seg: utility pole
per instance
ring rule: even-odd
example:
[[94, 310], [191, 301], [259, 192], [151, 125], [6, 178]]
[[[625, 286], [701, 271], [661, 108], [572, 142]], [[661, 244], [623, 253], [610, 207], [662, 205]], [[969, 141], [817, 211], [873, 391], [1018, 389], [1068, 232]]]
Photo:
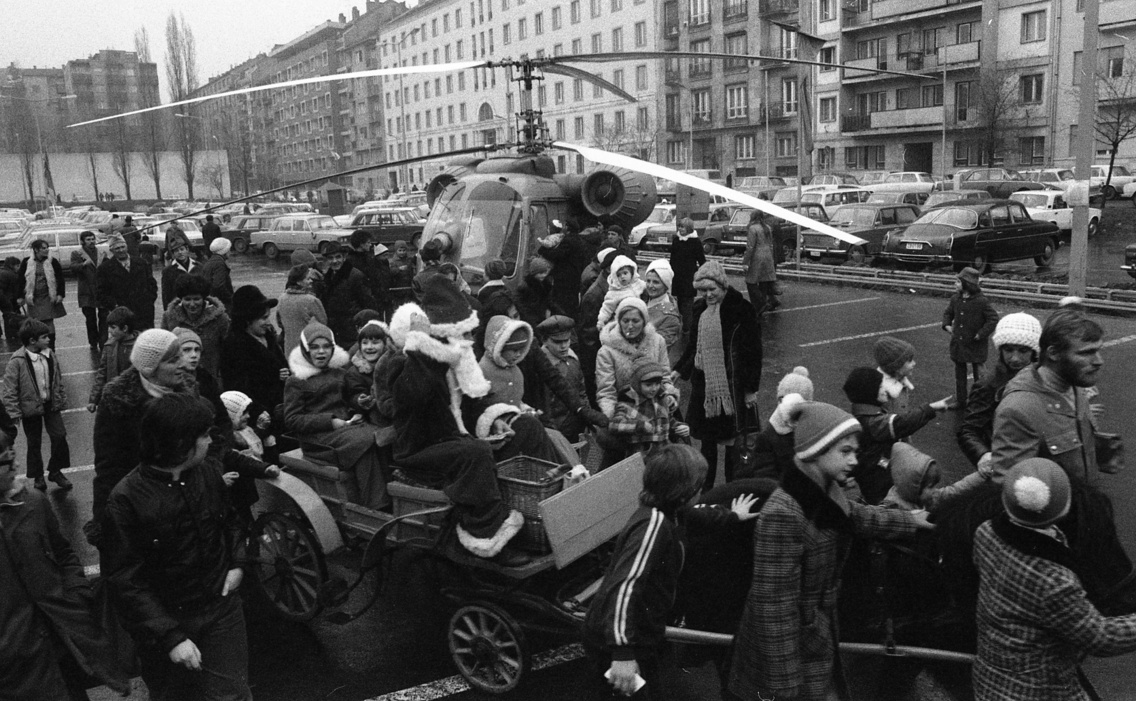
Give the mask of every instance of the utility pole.
[[[1088, 183], [1095, 154], [1095, 126], [1097, 102], [1096, 88], [1099, 29], [1099, 0], [1084, 0], [1084, 34], [1081, 67], [1078, 123], [1074, 147], [1076, 156], [1075, 166], [1078, 180]], [[1084, 201], [1074, 203], [1072, 217], [1071, 246], [1068, 279], [1069, 293], [1076, 296], [1084, 296], [1087, 283], [1087, 259], [1089, 204], [1086, 190]]]

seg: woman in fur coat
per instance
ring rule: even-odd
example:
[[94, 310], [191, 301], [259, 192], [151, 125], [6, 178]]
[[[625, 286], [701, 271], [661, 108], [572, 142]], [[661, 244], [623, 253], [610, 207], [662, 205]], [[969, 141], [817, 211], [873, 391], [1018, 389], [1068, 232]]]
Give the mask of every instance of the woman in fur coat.
[[[648, 311], [645, 303], [637, 297], [628, 297], [621, 301], [616, 309], [614, 318], [603, 329], [600, 335], [601, 346], [596, 361], [596, 398], [600, 409], [609, 419], [613, 416], [619, 393], [630, 387], [633, 363], [642, 356], [669, 367], [666, 342], [648, 321]], [[673, 409], [677, 404], [679, 392], [667, 376], [663, 383], [664, 401]]]

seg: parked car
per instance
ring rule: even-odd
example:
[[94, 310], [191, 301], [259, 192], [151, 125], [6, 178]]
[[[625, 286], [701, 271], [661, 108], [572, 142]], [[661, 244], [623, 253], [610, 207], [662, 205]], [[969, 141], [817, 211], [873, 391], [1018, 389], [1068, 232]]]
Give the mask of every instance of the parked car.
[[[703, 237], [717, 242], [716, 249], [732, 253], [743, 254], [747, 244], [747, 230], [750, 218], [754, 209], [749, 207], [741, 207], [733, 211], [728, 221], [714, 224], [707, 227]], [[776, 262], [783, 262], [794, 257], [796, 249], [796, 225], [778, 217], [771, 217], [770, 222], [773, 229]], [[822, 223], [828, 223], [828, 218], [822, 206], [815, 203], [798, 204], [794, 202], [783, 205], [785, 209], [796, 211], [807, 217]]]
[[232, 240], [234, 252], [243, 254], [249, 251], [252, 233], [266, 231], [274, 219], [280, 215], [271, 213], [258, 213], [247, 215], [235, 215], [226, 227], [222, 227], [222, 235]]
[[824, 258], [838, 258], [860, 264], [879, 254], [885, 234], [902, 232], [922, 214], [918, 206], [911, 204], [883, 204], [860, 203], [837, 206], [827, 224], [855, 235], [866, 241], [861, 244], [855, 244], [811, 230], [802, 231], [802, 257], [818, 260]]
[[138, 228], [153, 226], [142, 231], [149, 241], [158, 247], [161, 258], [165, 260], [166, 240], [167, 232], [171, 226], [176, 226], [184, 232], [189, 243], [190, 249], [193, 253], [199, 256], [204, 255], [206, 250], [203, 235], [197, 222], [191, 219], [181, 219], [171, 223], [166, 223], [178, 215], [174, 214], [168, 216], [144, 217], [136, 218], [134, 222]]
[[925, 212], [933, 208], [942, 206], [946, 204], [963, 201], [982, 200], [987, 200], [992, 199], [986, 190], [976, 190], [964, 189], [962, 190], [952, 190], [932, 192], [922, 204], [922, 211]]
[[864, 202], [873, 194], [866, 189], [854, 186], [838, 186], [838, 187], [806, 191], [801, 196], [801, 201], [821, 204], [830, 218], [833, 211], [838, 207], [846, 204]]
[[[90, 230], [97, 231], [104, 234], [111, 233], [112, 229], [116, 230], [122, 227], [126, 216], [136, 217], [140, 214], [130, 211], [115, 211], [91, 210], [83, 214], [77, 221]], [[117, 215], [117, 219], [112, 218]]]
[[418, 249], [424, 224], [420, 219], [414, 207], [403, 207], [398, 209], [363, 210], [355, 214], [346, 228], [352, 231], [359, 230], [367, 231], [373, 243], [390, 247], [398, 240], [406, 241], [413, 248]]
[[981, 273], [987, 272], [991, 264], [1032, 258], [1039, 268], [1050, 266], [1059, 245], [1059, 229], [1051, 222], [1033, 220], [1020, 202], [1005, 200], [991, 200], [964, 204], [952, 204], [928, 211], [903, 231], [886, 234], [879, 256], [882, 260], [908, 264], [951, 264], [958, 270], [971, 265]]
[[823, 173], [805, 177], [802, 181], [802, 186], [830, 185], [837, 186], [845, 185], [858, 186], [861, 184], [856, 176], [850, 173], [837, 172], [833, 173]]
[[884, 181], [884, 180], [890, 173], [890, 171], [882, 170], [877, 170], [873, 171], [865, 171], [858, 176], [859, 184], [864, 187], [871, 189], [871, 187]]
[[[1012, 194], [1010, 199], [1021, 203], [1026, 207], [1027, 211], [1034, 220], [1051, 222], [1064, 232], [1071, 232], [1073, 208], [1067, 204], [1064, 190], [1043, 190], [1042, 191], [1020, 192]], [[1101, 213], [1101, 209], [1089, 207], [1089, 216], [1088, 235], [1093, 236], [1098, 232]]]
[[1107, 165], [1092, 165], [1090, 181], [1099, 186], [1105, 199], [1112, 199], [1124, 190], [1125, 186], [1136, 180], [1136, 175], [1132, 174], [1126, 167], [1114, 164], [1111, 168]]
[[[70, 271], [71, 253], [80, 249], [80, 234], [84, 231], [90, 231], [88, 227], [72, 224], [60, 224], [56, 223], [29, 227], [23, 231], [19, 240], [10, 247], [6, 245], [0, 246], [0, 255], [24, 258], [31, 255], [30, 246], [34, 240], [41, 239], [48, 242], [50, 249], [50, 255], [58, 260], [64, 272]], [[96, 232], [96, 244], [105, 244], [106, 236]]]
[[748, 176], [742, 178], [735, 188], [738, 191], [768, 200], [780, 189], [786, 186], [784, 179], [777, 176]]
[[[716, 255], [718, 240], [709, 238], [704, 234], [712, 224], [728, 222], [732, 215], [741, 205], [727, 202], [725, 203], [713, 203], [709, 205], [708, 218], [705, 225], [700, 230], [697, 222], [695, 228], [703, 242], [703, 247], [707, 255]], [[669, 248], [670, 242], [677, 232], [677, 220], [673, 217], [669, 222], [655, 225], [649, 228], [645, 236], [648, 246], [658, 249]]]
[[906, 192], [898, 191], [885, 191], [883, 192], [873, 192], [866, 202], [872, 204], [894, 204], [899, 203], [916, 205], [919, 206], [928, 199], [928, 193], [910, 191]]
[[632, 228], [629, 234], [629, 242], [631, 246], [643, 249], [649, 248], [653, 242], [647, 234], [653, 226], [672, 223], [675, 217], [676, 205], [671, 203], [660, 203], [655, 205], [652, 211], [644, 221]]
[[250, 247], [262, 251], [269, 259], [275, 259], [281, 251], [290, 251], [302, 248], [323, 254], [331, 240], [346, 244], [352, 231], [338, 227], [330, 216], [307, 213], [284, 214], [274, 219], [267, 231], [253, 232], [250, 237]]
[[1122, 193], [1123, 198], [1131, 200], [1134, 206], [1136, 206], [1136, 181], [1135, 181], [1124, 186]]
[[993, 199], [1006, 199], [1014, 192], [1025, 190], [1035, 190], [1046, 189], [1044, 184], [1028, 181], [1017, 171], [1004, 168], [979, 168], [960, 171], [955, 174], [953, 185], [949, 182], [944, 188], [941, 183], [936, 185], [936, 189], [979, 189], [986, 190]]
[[[1067, 192], [1077, 181], [1073, 170], [1066, 168], [1046, 168], [1020, 171], [1024, 178], [1032, 182], [1038, 182], [1050, 188], [1057, 189]], [[1103, 201], [1103, 196], [1100, 183], [1090, 181], [1090, 201]]]
[[873, 192], [893, 191], [930, 193], [934, 188], [936, 181], [932, 175], [926, 172], [902, 171], [891, 173], [884, 178], [882, 182], [877, 183], [868, 188]]

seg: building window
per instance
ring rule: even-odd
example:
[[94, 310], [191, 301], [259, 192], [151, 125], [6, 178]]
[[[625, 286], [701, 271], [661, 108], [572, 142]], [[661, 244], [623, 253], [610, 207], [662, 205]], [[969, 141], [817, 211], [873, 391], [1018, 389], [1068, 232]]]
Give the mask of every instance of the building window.
[[798, 95], [795, 79], [782, 79], [781, 90], [781, 98], [784, 114], [795, 114], [798, 110]]
[[596, 113], [593, 118], [593, 137], [601, 137], [604, 133], [604, 115], [601, 113]]
[[580, 0], [573, 0], [570, 4], [570, 22], [573, 24], [578, 24], [581, 20], [581, 9]]
[[1124, 46], [1118, 46], [1116, 47], [1102, 48], [1100, 51], [1102, 69], [1104, 77], [1108, 79], [1114, 79], [1123, 77], [1124, 73]]
[[458, 91], [465, 91], [465, 76], [464, 72], [458, 74]]
[[667, 162], [670, 164], [681, 164], [685, 162], [685, 143], [682, 141], [667, 141]]
[[690, 0], [690, 25], [699, 25], [708, 23], [710, 20], [710, 0]]
[[623, 50], [622, 27], [617, 27], [612, 30], [612, 52], [620, 52]]
[[941, 83], [936, 85], [923, 86], [921, 90], [921, 103], [923, 107], [927, 107], [942, 106], [943, 102], [943, 92]]
[[624, 73], [623, 69], [616, 69], [613, 73], [611, 82], [617, 87], [624, 90]]
[[959, 23], [956, 28], [956, 43], [961, 44], [970, 43], [975, 41], [975, 22], [968, 22], [964, 23]]
[[590, 0], [590, 16], [593, 18], [597, 18], [601, 16], [601, 10], [602, 0]]
[[1044, 41], [1046, 37], [1046, 10], [1041, 10], [1037, 11], [1023, 13], [1021, 17], [1021, 43], [1026, 43]]
[[638, 22], [634, 24], [635, 36], [635, 43], [636, 47], [643, 47], [647, 45], [647, 33], [646, 22]]
[[837, 101], [836, 97], [823, 97], [819, 99], [819, 120], [822, 122], [834, 122], [836, 118]]
[[508, 45], [512, 42], [511, 33], [511, 25], [507, 23], [502, 26], [502, 41], [504, 45]]
[[796, 59], [798, 55], [797, 48], [798, 33], [795, 30], [783, 28], [779, 28], [780, 56], [784, 58]]
[[591, 49], [593, 53], [602, 53], [602, 34], [596, 33], [591, 35]]
[[971, 86], [971, 82], [958, 82], [955, 86], [955, 99], [956, 121], [967, 121], [969, 117], [969, 107]]
[[819, 59], [820, 62], [829, 65], [821, 67], [821, 72], [827, 72], [835, 70], [836, 58], [836, 47], [832, 46], [824, 47], [820, 50]]
[[902, 110], [912, 108], [916, 106], [913, 88], [901, 88], [896, 90], [896, 109]]
[[551, 22], [553, 31], [561, 29], [562, 23], [562, 14], [561, 9], [558, 5], [551, 10]]
[[1021, 165], [1040, 165], [1046, 163], [1045, 152], [1045, 141], [1044, 137], [1038, 136], [1033, 137], [1025, 137], [1019, 138], [1019, 152]]
[[[593, 84], [593, 98], [600, 98], [603, 96], [603, 92], [604, 88], [599, 84]], [[602, 79], [602, 74], [597, 71], [595, 74], [598, 77]]]
[[865, 93], [856, 96], [857, 104], [857, 115], [868, 115], [874, 112], [882, 111], [887, 109], [886, 102], [886, 92], [880, 91], [879, 92]]
[[518, 41], [523, 41], [527, 36], [527, 27], [526, 20], [523, 18], [517, 20], [517, 35]]
[[585, 124], [583, 116], [577, 116], [574, 120], [574, 137], [578, 140], [582, 140], [585, 136]]
[[555, 121], [555, 138], [558, 140], [562, 140], [566, 139], [566, 120], [562, 118]]
[[797, 151], [797, 136], [796, 132], [778, 132], [775, 138], [775, 155], [778, 157], [786, 157], [795, 156]]
[[584, 95], [583, 80], [578, 78], [574, 79], [573, 86], [574, 100], [578, 102], [582, 101], [584, 99]]
[[926, 29], [922, 31], [922, 50], [923, 54], [933, 54], [937, 52], [938, 47], [944, 44], [945, 27], [938, 27], [936, 28]]
[[636, 91], [645, 91], [649, 89], [649, 82], [647, 66], [645, 65], [640, 65], [636, 67]]
[[[746, 32], [739, 32], [725, 36], [725, 53], [730, 54], [741, 55], [748, 54], [748, 41]], [[747, 67], [748, 63], [747, 59], [740, 59], [730, 58], [725, 61], [724, 67], [728, 69], [743, 68]]]
[[1023, 104], [1040, 104], [1043, 99], [1043, 74], [1021, 75], [1020, 82], [1020, 99]]
[[640, 107], [637, 111], [637, 128], [642, 131], [645, 131], [649, 129], [649, 108], [645, 107]]
[[[711, 62], [709, 58], [691, 58], [689, 71], [692, 78], [703, 77], [708, 77], [711, 73]], [[703, 39], [690, 42], [690, 51], [697, 53], [710, 53], [710, 39]]]
[[622, 0], [611, 0], [610, 4], [611, 6], [611, 12], [617, 12], [622, 10], [623, 4]]
[[829, 171], [835, 168], [835, 148], [831, 147], [822, 147], [817, 150], [818, 156], [817, 162], [819, 170], [824, 171]]
[[543, 23], [543, 13], [536, 13], [534, 16], [534, 35], [538, 36], [543, 34], [544, 30]]
[[835, 0], [819, 0], [819, 21], [829, 21], [835, 19]]
[[735, 159], [740, 160], [751, 159], [755, 158], [755, 137], [752, 135], [741, 135], [735, 137]]
[[748, 90], [746, 85], [743, 84], [727, 86], [726, 91], [726, 119], [744, 119], [748, 113]]
[[617, 110], [613, 116], [613, 127], [616, 134], [619, 135], [623, 134], [626, 127], [626, 121], [625, 112], [622, 110]]
[[565, 96], [564, 95], [564, 82], [558, 82], [554, 84], [554, 100], [555, 104], [563, 104]]
[[709, 123], [711, 119], [710, 100], [710, 90], [691, 90], [692, 111], [694, 120], [701, 123]]

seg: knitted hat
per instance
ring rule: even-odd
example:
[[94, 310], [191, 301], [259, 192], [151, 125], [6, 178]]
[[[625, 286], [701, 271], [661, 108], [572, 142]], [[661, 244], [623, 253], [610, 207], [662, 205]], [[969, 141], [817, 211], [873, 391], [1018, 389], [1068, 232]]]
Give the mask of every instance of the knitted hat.
[[233, 294], [231, 318], [235, 320], [249, 321], [260, 318], [268, 310], [277, 306], [279, 300], [267, 298], [256, 285], [245, 285], [238, 288]]
[[655, 378], [662, 378], [668, 375], [668, 369], [660, 363], [645, 356], [642, 356], [633, 361], [630, 379], [630, 387], [637, 392], [641, 383], [645, 380]]
[[290, 258], [290, 262], [292, 267], [304, 264], [314, 265], [316, 262], [316, 257], [312, 252], [306, 249], [299, 248], [293, 251]]
[[859, 367], [853, 369], [849, 374], [843, 386], [843, 390], [849, 401], [855, 404], [866, 404], [879, 405], [879, 391], [884, 376], [876, 369], [868, 367]]
[[252, 401], [248, 396], [241, 392], [235, 391], [227, 391], [220, 394], [220, 397], [233, 425], [237, 424], [240, 417], [248, 408], [251, 405]]
[[1033, 315], [1022, 312], [1005, 315], [1000, 319], [992, 336], [993, 342], [996, 348], [1006, 345], [1017, 345], [1032, 348], [1034, 352], [1040, 354], [1040, 347], [1039, 343], [1041, 332], [1040, 322]]
[[915, 347], [908, 342], [891, 336], [884, 336], [877, 340], [874, 347], [874, 358], [879, 368], [889, 375], [893, 375], [901, 369], [905, 364], [913, 359], [915, 354]]
[[640, 313], [644, 322], [647, 322], [649, 318], [646, 305], [639, 297], [625, 297], [617, 306], [614, 317], [616, 321], [620, 320], [625, 313], [630, 310], [635, 310]]
[[373, 249], [374, 256], [377, 257], [381, 256], [387, 253], [390, 249], [386, 246], [380, 243], [375, 245]]
[[980, 285], [979, 272], [977, 269], [970, 267], [966, 267], [957, 274], [957, 278], [962, 281], [976, 286]]
[[408, 244], [403, 240], [395, 240], [393, 247], [396, 251], [400, 247], [405, 248], [409, 248]]
[[424, 282], [420, 305], [430, 322], [430, 335], [436, 337], [457, 338], [478, 328], [479, 324], [477, 313], [471, 309], [470, 304], [453, 281], [441, 275], [434, 275]]
[[715, 260], [709, 260], [699, 267], [694, 277], [694, 284], [703, 279], [708, 279], [713, 281], [719, 285], [722, 289], [727, 289], [730, 287], [727, 275], [721, 263]]
[[567, 340], [571, 338], [571, 333], [575, 327], [575, 323], [573, 319], [567, 316], [561, 315], [553, 315], [541, 322], [536, 328], [542, 338], [546, 339], [561, 340]]
[[148, 377], [152, 375], [162, 361], [171, 351], [180, 352], [180, 342], [177, 336], [170, 331], [162, 329], [148, 329], [137, 335], [130, 356], [130, 362], [141, 374]]
[[529, 261], [528, 270], [528, 274], [534, 276], [543, 273], [549, 273], [552, 271], [553, 267], [552, 263], [546, 259], [540, 256], [535, 256]]
[[167, 230], [166, 237], [166, 251], [171, 252], [180, 246], [184, 246], [189, 249], [189, 241], [187, 235], [179, 228], [172, 226]]
[[1069, 511], [1071, 496], [1069, 479], [1064, 470], [1053, 461], [1043, 458], [1029, 458], [1015, 465], [1006, 475], [1003, 483], [1002, 498], [1003, 504], [1011, 520], [1021, 525], [1037, 528], [1049, 526], [1064, 516]]
[[210, 251], [215, 254], [223, 256], [228, 254], [232, 246], [232, 241], [224, 237], [215, 238], [210, 245]]
[[316, 320], [312, 319], [302, 331], [300, 337], [300, 346], [306, 355], [312, 343], [316, 340], [320, 338], [327, 340], [334, 346], [335, 342], [334, 334], [330, 328]]
[[673, 268], [668, 260], [660, 258], [650, 263], [645, 273], [656, 273], [669, 293], [672, 288], [674, 273]]
[[110, 234], [107, 238], [107, 242], [108, 248], [112, 247], [118, 243], [125, 245], [125, 239], [119, 234]]
[[176, 327], [172, 331], [178, 339], [179, 346], [183, 346], [188, 342], [195, 342], [199, 347], [203, 346], [202, 340], [199, 334], [191, 329], [184, 327]]
[[505, 277], [507, 270], [506, 264], [501, 259], [494, 259], [486, 262], [484, 271], [487, 280], [500, 280]]
[[610, 247], [606, 247], [599, 250], [596, 256], [597, 261], [603, 264], [607, 256], [612, 252], [616, 252], [616, 249]]
[[810, 461], [826, 451], [842, 438], [860, 432], [861, 428], [859, 421], [850, 414], [832, 405], [819, 402], [807, 402], [800, 407], [795, 431], [795, 453], [797, 458], [803, 461]]
[[805, 400], [812, 401], [814, 394], [814, 387], [809, 375], [808, 369], [802, 366], [797, 366], [788, 374], [783, 377], [777, 386], [776, 398], [779, 400], [786, 395], [792, 393], [800, 394]]
[[440, 260], [442, 256], [442, 250], [440, 244], [435, 240], [432, 239], [426, 242], [419, 250], [419, 254], [423, 262]]

